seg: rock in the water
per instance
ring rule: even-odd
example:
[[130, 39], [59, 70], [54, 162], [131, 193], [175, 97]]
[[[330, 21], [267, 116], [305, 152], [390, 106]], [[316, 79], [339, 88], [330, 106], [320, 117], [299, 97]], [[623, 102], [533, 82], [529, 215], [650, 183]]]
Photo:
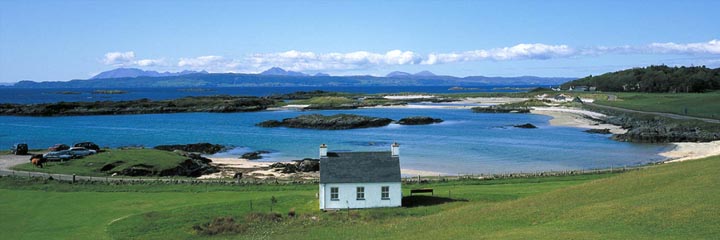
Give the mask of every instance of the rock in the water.
[[269, 151], [259, 150], [261, 151], [257, 151], [245, 153], [241, 156], [241, 158], [251, 160], [261, 159], [263, 154], [271, 153]]
[[327, 130], [336, 130], [362, 128], [377, 127], [385, 126], [391, 123], [392, 119], [356, 115], [352, 114], [339, 114], [328, 116], [317, 114], [312, 114], [308, 115], [303, 115], [293, 118], [286, 118], [281, 121], [271, 120], [258, 123], [257, 126], [266, 127], [277, 127], [300, 128], [318, 129]]
[[589, 129], [584, 131], [584, 132], [596, 134], [611, 134], [610, 129], [606, 129], [608, 128], [604, 129]]
[[519, 128], [524, 128], [529, 129], [538, 128], [535, 125], [528, 123], [524, 124], [518, 125], [513, 125], [514, 127]]
[[412, 117], [409, 117], [400, 119], [397, 123], [403, 125], [423, 125], [443, 122], [443, 120], [442, 119], [423, 116], [416, 116]]
[[196, 144], [174, 145], [162, 145], [156, 146], [153, 148], [160, 150], [170, 151], [179, 150], [187, 152], [194, 152], [206, 154], [213, 154], [224, 150], [225, 148], [224, 146], [216, 144], [204, 143], [194, 143]]

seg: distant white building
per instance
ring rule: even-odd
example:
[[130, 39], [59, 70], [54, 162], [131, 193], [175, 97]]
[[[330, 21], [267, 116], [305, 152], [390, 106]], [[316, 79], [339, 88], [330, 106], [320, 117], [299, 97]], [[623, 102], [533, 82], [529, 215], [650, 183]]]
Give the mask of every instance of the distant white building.
[[392, 143], [391, 151], [373, 152], [329, 152], [325, 144], [320, 145], [320, 166], [319, 205], [320, 210], [373, 208], [384, 207], [397, 207], [401, 206], [402, 199], [401, 178], [399, 160], [399, 147], [398, 143]]

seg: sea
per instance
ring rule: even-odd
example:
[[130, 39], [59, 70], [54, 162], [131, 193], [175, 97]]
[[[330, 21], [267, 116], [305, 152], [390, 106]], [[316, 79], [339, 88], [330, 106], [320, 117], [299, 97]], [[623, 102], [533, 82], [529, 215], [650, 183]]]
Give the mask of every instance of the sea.
[[[85, 141], [91, 141], [105, 147], [137, 146], [152, 147], [158, 145], [206, 142], [229, 146], [230, 150], [216, 155], [220, 157], [236, 157], [246, 152], [261, 150], [271, 151], [258, 161], [287, 161], [306, 158], [317, 158], [319, 144], [327, 144], [330, 151], [389, 151], [393, 141], [400, 144], [401, 168], [426, 171], [444, 175], [506, 173], [590, 169], [641, 165], [665, 160], [658, 154], [673, 147], [666, 144], [643, 144], [613, 141], [608, 135], [586, 133], [581, 128], [550, 126], [550, 116], [531, 114], [498, 114], [474, 113], [467, 109], [444, 109], [432, 108], [432, 102], [409, 108], [372, 108], [349, 110], [327, 110], [305, 111], [288, 110], [241, 113], [194, 113], [45, 117], [0, 116], [0, 146], [10, 147], [13, 143], [26, 142], [32, 148], [46, 148], [57, 143], [70, 144]], [[413, 116], [428, 116], [445, 120], [438, 124], [412, 126], [392, 124], [384, 127], [346, 130], [321, 130], [259, 127], [254, 124], [267, 120], [288, 118], [311, 113], [326, 114], [347, 113], [397, 119]], [[319, 88], [293, 88], [273, 89], [261, 88], [254, 91], [246, 89], [216, 89], [212, 91], [181, 92], [168, 89], [129, 89], [127, 94], [111, 95], [109, 100], [152, 99], [169, 99], [195, 94], [263, 95], [315, 90]], [[28, 92], [67, 91], [92, 91], [75, 89], [27, 89], [12, 91], [0, 88], [0, 102], [25, 103], [76, 101], [83, 95], [97, 97], [92, 94], [46, 94], [40, 99], [26, 99]], [[454, 92], [445, 87], [360, 87], [354, 88], [320, 88], [329, 91], [377, 93], [422, 92], [435, 93]], [[536, 129], [516, 128], [512, 126], [527, 123], [537, 125]]]

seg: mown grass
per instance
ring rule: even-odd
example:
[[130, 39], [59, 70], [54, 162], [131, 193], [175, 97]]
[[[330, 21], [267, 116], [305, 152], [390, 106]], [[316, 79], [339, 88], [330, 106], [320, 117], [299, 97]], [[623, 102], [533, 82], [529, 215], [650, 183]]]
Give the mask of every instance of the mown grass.
[[[350, 217], [343, 212], [337, 214], [320, 212], [315, 194], [317, 190], [317, 184], [285, 185], [217, 185], [209, 184], [181, 185], [150, 183], [134, 185], [96, 184], [72, 184], [39, 179], [29, 180], [18, 178], [0, 178], [0, 208], [4, 209], [0, 224], [0, 230], [7, 239], [44, 239], [48, 238], [75, 239], [142, 238], [183, 239], [208, 237], [195, 234], [191, 228], [195, 225], [206, 223], [218, 217], [230, 216], [241, 222], [250, 212], [270, 212], [270, 197], [276, 197], [278, 201], [273, 210], [284, 215], [293, 207], [299, 216], [293, 219], [284, 218], [280, 223], [258, 223], [246, 233], [238, 235], [222, 235], [226, 238], [270, 238], [290, 233], [283, 229], [305, 232], [304, 227], [314, 229], [333, 227], [339, 230], [357, 225], [375, 225], [438, 214], [447, 210], [471, 204], [485, 204], [512, 200], [578, 184], [612, 175], [585, 175], [581, 176], [493, 180], [489, 181], [468, 180], [404, 186], [405, 195], [409, 195], [409, 189], [416, 187], [431, 187], [436, 189], [436, 194], [446, 197], [449, 192], [453, 198], [470, 200], [425, 207], [379, 209], [352, 211]], [[33, 226], [30, 232], [23, 226]], [[254, 207], [250, 211], [250, 201]], [[312, 220], [313, 216], [321, 220]]]
[[594, 103], [642, 111], [662, 112], [708, 118], [720, 119], [720, 104], [720, 92], [713, 92], [709, 93], [621, 93], [615, 94], [620, 98], [616, 101], [599, 100]]
[[[0, 220], [0, 231], [9, 239], [37, 239], [54, 238], [69, 239], [189, 239], [206, 238], [239, 239], [486, 239], [494, 238], [509, 239], [713, 239], [720, 234], [720, 167], [720, 156], [687, 162], [659, 165], [620, 174], [437, 182], [426, 184], [407, 184], [403, 186], [405, 196], [414, 188], [434, 188], [436, 196], [460, 200], [437, 205], [406, 208], [372, 209], [322, 213], [317, 208], [317, 184], [289, 185], [169, 185], [158, 183], [131, 185], [95, 184], [72, 184], [40, 179], [0, 178], [0, 206], [3, 216]], [[192, 226], [207, 224], [220, 217], [232, 218], [242, 227], [237, 234], [221, 234], [216, 236], [198, 235]], [[270, 213], [271, 197], [278, 199], [272, 210], [283, 215], [279, 222], [249, 218], [248, 213]], [[289, 209], [295, 209], [297, 218], [286, 217]]]
[[629, 172], [615, 177], [603, 179], [510, 201], [504, 201], [491, 204], [470, 204], [410, 221], [399, 221], [381, 228], [372, 225], [355, 227], [342, 231], [331, 227], [314, 229], [306, 235], [289, 234], [273, 238], [288, 239], [292, 237], [308, 238], [322, 238], [332, 236], [339, 238], [447, 239], [672, 239], [715, 239], [720, 233], [720, 185], [720, 156], [707, 159], [652, 167], [642, 171]]
[[[74, 174], [86, 176], [107, 176], [112, 172], [116, 172], [140, 164], [152, 167], [148, 168], [158, 172], [162, 170], [175, 167], [187, 158], [172, 152], [150, 149], [129, 149], [125, 150], [117, 149], [112, 149], [101, 153], [67, 161], [61, 162], [49, 162], [45, 164], [43, 168], [38, 168], [29, 163], [23, 164], [13, 167], [14, 170], [42, 172], [60, 174]], [[101, 171], [104, 165], [111, 163], [118, 163], [116, 167], [106, 171]]]

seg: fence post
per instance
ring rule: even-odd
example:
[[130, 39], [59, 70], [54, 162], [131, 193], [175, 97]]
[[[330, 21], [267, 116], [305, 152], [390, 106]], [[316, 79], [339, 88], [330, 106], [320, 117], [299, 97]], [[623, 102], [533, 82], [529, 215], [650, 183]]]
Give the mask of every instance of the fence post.
[[76, 174], [73, 174], [72, 177], [72, 183], [74, 184], [76, 181]]

